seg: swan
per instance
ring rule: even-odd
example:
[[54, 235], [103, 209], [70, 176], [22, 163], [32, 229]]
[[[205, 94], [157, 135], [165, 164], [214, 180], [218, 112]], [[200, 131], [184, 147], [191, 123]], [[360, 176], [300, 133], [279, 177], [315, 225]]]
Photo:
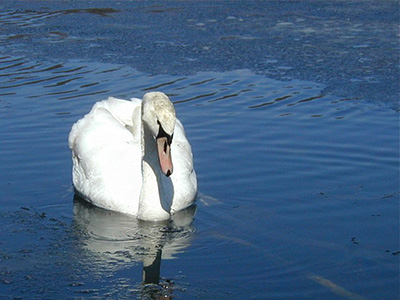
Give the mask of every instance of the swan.
[[136, 216], [140, 220], [151, 221], [168, 220], [175, 212], [185, 209], [194, 203], [197, 191], [197, 179], [193, 164], [193, 155], [182, 124], [176, 117], [174, 106], [170, 100], [163, 92], [149, 92], [144, 95], [142, 100], [134, 98], [127, 100], [119, 99], [112, 97], [96, 103], [88, 114], [74, 124], [69, 134], [68, 143], [72, 153], [73, 166], [72, 171], [73, 185], [78, 195], [94, 205], [106, 209]]

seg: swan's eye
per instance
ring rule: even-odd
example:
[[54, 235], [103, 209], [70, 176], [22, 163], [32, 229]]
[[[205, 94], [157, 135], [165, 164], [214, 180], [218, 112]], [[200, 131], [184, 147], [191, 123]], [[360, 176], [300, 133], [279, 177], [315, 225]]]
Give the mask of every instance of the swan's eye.
[[173, 136], [173, 134], [171, 135], [167, 134], [164, 130], [160, 122], [157, 119], [157, 122], [159, 126], [159, 131], [157, 137], [158, 138], [162, 137], [166, 137], [167, 139], [168, 144], [171, 145]]

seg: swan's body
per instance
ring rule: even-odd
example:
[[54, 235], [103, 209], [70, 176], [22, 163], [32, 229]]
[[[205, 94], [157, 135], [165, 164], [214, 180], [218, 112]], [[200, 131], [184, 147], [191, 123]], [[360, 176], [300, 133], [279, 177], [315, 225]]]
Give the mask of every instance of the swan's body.
[[73, 168], [73, 183], [77, 192], [87, 200], [98, 207], [133, 215], [144, 220], [166, 220], [175, 212], [183, 209], [191, 205], [195, 199], [197, 188], [196, 174], [193, 168], [193, 161], [191, 147], [186, 137], [182, 124], [175, 116], [175, 111], [172, 104], [166, 95], [158, 92], [153, 92], [145, 94], [143, 101], [134, 98], [129, 101], [110, 97], [106, 100], [96, 103], [86, 116], [73, 125], [69, 137], [69, 146], [72, 152]]

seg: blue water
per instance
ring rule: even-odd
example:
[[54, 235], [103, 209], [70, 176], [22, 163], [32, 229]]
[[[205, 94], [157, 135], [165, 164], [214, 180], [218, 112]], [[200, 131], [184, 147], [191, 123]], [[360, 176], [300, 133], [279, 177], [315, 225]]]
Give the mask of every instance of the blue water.
[[[159, 296], [181, 299], [399, 299], [399, 294], [399, 79], [399, 8], [396, 0], [376, 3], [360, 1], [280, 2], [114, 2], [2, 2], [0, 6], [0, 112], [0, 186], [1, 190], [0, 295], [1, 299], [148, 299]], [[71, 161], [66, 139], [72, 124], [90, 110], [94, 103], [111, 95], [123, 98], [140, 97], [149, 90], [161, 90], [170, 96], [192, 145], [199, 186], [197, 206], [175, 217], [174, 221], [157, 224], [139, 222], [129, 217], [91, 207], [74, 197], [71, 181]]]

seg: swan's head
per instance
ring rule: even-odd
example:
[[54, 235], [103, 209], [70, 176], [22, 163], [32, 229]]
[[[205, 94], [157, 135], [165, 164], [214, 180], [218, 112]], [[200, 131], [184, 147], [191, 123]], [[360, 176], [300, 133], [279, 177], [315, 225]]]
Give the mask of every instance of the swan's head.
[[171, 101], [164, 93], [158, 92], [150, 92], [143, 95], [142, 110], [142, 119], [147, 125], [154, 139], [156, 140], [159, 162], [162, 173], [167, 176], [171, 175], [173, 171], [173, 168], [171, 156], [171, 146], [176, 120], [176, 115], [174, 107]]

